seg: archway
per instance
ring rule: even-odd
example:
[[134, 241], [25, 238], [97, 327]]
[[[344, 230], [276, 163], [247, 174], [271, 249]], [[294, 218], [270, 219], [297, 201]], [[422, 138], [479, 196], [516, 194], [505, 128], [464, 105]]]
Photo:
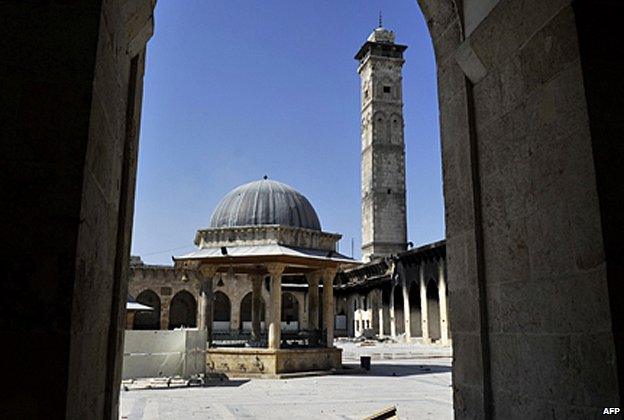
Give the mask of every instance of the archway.
[[161, 302], [159, 296], [153, 291], [148, 289], [141, 292], [136, 298], [137, 302], [153, 308], [151, 311], [140, 311], [135, 314], [133, 325], [133, 329], [138, 330], [156, 330], [160, 329]]
[[[541, 378], [517, 389], [536, 411], [554, 407], [564, 416], [605, 398], [616, 406], [620, 398], [615, 377], [622, 383], [621, 340], [613, 340], [623, 320], [617, 304], [621, 231], [616, 200], [621, 183], [621, 148], [607, 138], [620, 138], [619, 119], [610, 118], [620, 86], [617, 37], [612, 36], [621, 15], [618, 2], [602, 2], [598, 8], [589, 1], [528, 3], [488, 1], [419, 0], [432, 36], [437, 58], [447, 187], [449, 248], [455, 251], [449, 272], [467, 274], [451, 285], [451, 298], [457, 296], [458, 313], [475, 315], [468, 323], [457, 322], [457, 349], [468, 349], [455, 359], [458, 382], [454, 385], [459, 417], [490, 417], [493, 412], [518, 412], [517, 393], [490, 377], [490, 360], [495, 373], [513, 377], [517, 374]], [[152, 31], [151, 2], [141, 1], [139, 7], [128, 8], [121, 2], [105, 2], [91, 9], [74, 42], [65, 43], [62, 29], [75, 18], [74, 9], [63, 10], [43, 2], [12, 2], [6, 11], [31, 19], [30, 24], [7, 28], [12, 38], [40, 52], [20, 55], [20, 72], [7, 73], [8, 86], [30, 86], [34, 81], [43, 94], [30, 97], [19, 88], [6, 91], [6, 104], [14, 104], [6, 114], [15, 156], [27, 155], [33, 170], [24, 171], [22, 165], [8, 165], [9, 193], [6, 205], [10, 220], [30, 223], [30, 229], [8, 229], [6, 276], [9, 288], [21, 292], [3, 302], [9, 325], [26, 338], [20, 342], [35, 342], [42, 333], [56, 334], [60, 343], [49, 351], [55, 360], [70, 361], [69, 355], [82, 355], [73, 363], [22, 363], [19, 368], [37, 366], [39, 376], [68, 378], [53, 392], [14, 393], [9, 411], [58, 412], [76, 418], [116, 417], [121, 355], [119, 332], [125, 297], [126, 268], [132, 221], [144, 45]], [[522, 339], [523, 331], [501, 336], [492, 321], [516, 324], [527, 312], [514, 311], [500, 296], [512, 287], [525, 291], [524, 301], [543, 303], [532, 307], [533, 339], [519, 348], [509, 344]], [[565, 395], [544, 396], [561, 384], [561, 375], [535, 372], [541, 365], [525, 355], [529, 353], [553, 360], [569, 357], [587, 361], [575, 364], [577, 381], [565, 381]], [[499, 283], [512, 277], [528, 283], [526, 250], [539, 257], [540, 281], [559, 292]], [[569, 340], [588, 334], [609, 360], [619, 359], [618, 365], [595, 358], [595, 346], [550, 346], [554, 332]], [[531, 197], [532, 207], [546, 210], [529, 216], [515, 214], [527, 198], [515, 180], [540, 188], [542, 194]], [[607, 267], [602, 274], [582, 268], [576, 283], [560, 286], [553, 281], [575, 264]], [[605, 315], [579, 324], [573, 336], [559, 320], [592, 312]], [[40, 349], [16, 343], [9, 352], [28, 362], [40, 359]], [[105, 327], [109, 337], [96, 334], [71, 336], [87, 319]], [[493, 191], [505, 197], [495, 207], [482, 204], [481, 193]], [[49, 138], [50, 153], [32, 153], [33, 139]], [[64, 56], [63, 65], [46, 66], [48, 83], [41, 83], [41, 69], [51, 57]], [[507, 173], [485, 174], [489, 163], [504, 159]], [[588, 395], [580, 407], [567, 404], [570, 393]], [[575, 300], [579, 295], [586, 311], [570, 304], [552, 312], [553, 305]], [[566, 128], [565, 144], [553, 145], [555, 128]], [[535, 144], [552, 147], [526, 153], [527, 130]], [[11, 368], [8, 375], [39, 390], [41, 385], [27, 383], [31, 375], [14, 374]], [[46, 305], [56, 295], [75, 302], [71, 305]], [[501, 253], [507, 245], [521, 244], [526, 252]], [[565, 229], [577, 220], [587, 221], [587, 229]], [[48, 312], [45, 318], [23, 314], [40, 314], [42, 302]], [[81, 167], [85, 177], [65, 169]], [[58, 270], [40, 268], [52, 260]], [[80, 63], [75, 72], [66, 70], [70, 63]], [[114, 79], [104, 94], [100, 84]], [[114, 133], [115, 141], [95, 134]], [[498, 307], [500, 320], [487, 312]], [[582, 288], [585, 279], [595, 282], [586, 290]], [[87, 370], [101, 362], [107, 369]], [[71, 84], [79, 72], [84, 82]], [[37, 97], [46, 97], [50, 103], [37, 103]], [[499, 147], [505, 138], [513, 147]], [[550, 235], [538, 235], [548, 226]], [[468, 62], [459, 68], [458, 57]], [[73, 221], [58, 228], [58, 221]], [[48, 185], [58, 185], [50, 195]], [[90, 281], [80, 281], [86, 273]]]
[[214, 292], [214, 304], [213, 327], [213, 332], [228, 332], [230, 329], [231, 309], [231, 305], [230, 300], [226, 294], [220, 291]]
[[169, 329], [179, 328], [181, 327], [192, 328], [196, 327], [197, 315], [197, 304], [193, 295], [187, 291], [183, 290], [176, 294], [171, 301], [169, 315]]
[[300, 327], [299, 310], [299, 305], [298, 301], [295, 296], [291, 293], [287, 292], [283, 292], [282, 295], [282, 319], [281, 317], [282, 329], [283, 331], [288, 332], [298, 331]]
[[[240, 308], [240, 323], [239, 327], [241, 331], [250, 332], [252, 329], [252, 301], [253, 295], [251, 291], [245, 295], [241, 301]], [[265, 315], [266, 309], [264, 301], [260, 296], [261, 307], [260, 311], [260, 315], [261, 329], [264, 329]]]

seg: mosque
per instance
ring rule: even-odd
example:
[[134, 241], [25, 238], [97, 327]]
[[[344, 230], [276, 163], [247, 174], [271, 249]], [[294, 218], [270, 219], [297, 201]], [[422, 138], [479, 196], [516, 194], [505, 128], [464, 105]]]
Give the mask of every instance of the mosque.
[[154, 310], [129, 314], [128, 329], [172, 329], [182, 327], [196, 327], [208, 330], [210, 346], [207, 358], [208, 366], [215, 371], [235, 359], [245, 366], [246, 373], [278, 373], [341, 367], [341, 350], [333, 345], [335, 337], [391, 338], [398, 341], [450, 345], [447, 303], [445, 240], [411, 249], [407, 237], [406, 193], [402, 81], [403, 53], [408, 46], [395, 43], [395, 33], [380, 26], [374, 30], [355, 56], [361, 81], [361, 174], [362, 262], [338, 253], [337, 244], [342, 235], [323, 231], [315, 209], [305, 196], [290, 186], [267, 177], [236, 187], [224, 197], [213, 212], [209, 227], [196, 231], [194, 252], [173, 258], [174, 266], [147, 265], [135, 256], [131, 261], [129, 291], [136, 301]]

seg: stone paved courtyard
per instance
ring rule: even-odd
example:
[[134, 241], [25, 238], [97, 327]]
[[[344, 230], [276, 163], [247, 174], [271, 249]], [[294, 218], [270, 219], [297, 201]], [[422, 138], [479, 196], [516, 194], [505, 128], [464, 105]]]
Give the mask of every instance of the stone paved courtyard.
[[[255, 379], [220, 382], [206, 387], [180, 387], [145, 389], [139, 382], [121, 393], [120, 418], [132, 420], [145, 419], [314, 419], [318, 418], [339, 419], [360, 419], [384, 408], [396, 405], [400, 419], [452, 419], [451, 357], [441, 355], [426, 355], [414, 358], [398, 358], [407, 357], [404, 345], [383, 345], [376, 348], [377, 353], [395, 354], [382, 360], [373, 360], [371, 372], [277, 380]], [[366, 353], [370, 351], [347, 342], [345, 353]], [[356, 361], [345, 358], [345, 366], [356, 367]], [[434, 353], [450, 353], [450, 348], [438, 348]]]

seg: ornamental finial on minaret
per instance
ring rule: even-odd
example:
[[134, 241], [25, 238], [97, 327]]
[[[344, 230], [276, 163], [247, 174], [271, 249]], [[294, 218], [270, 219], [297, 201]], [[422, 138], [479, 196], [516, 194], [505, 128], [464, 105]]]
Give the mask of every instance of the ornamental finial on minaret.
[[390, 43], [394, 43], [395, 39], [395, 36], [394, 32], [386, 29], [382, 26], [382, 15], [380, 11], [379, 18], [379, 26], [373, 30], [373, 31], [370, 35], [367, 40], [371, 42]]

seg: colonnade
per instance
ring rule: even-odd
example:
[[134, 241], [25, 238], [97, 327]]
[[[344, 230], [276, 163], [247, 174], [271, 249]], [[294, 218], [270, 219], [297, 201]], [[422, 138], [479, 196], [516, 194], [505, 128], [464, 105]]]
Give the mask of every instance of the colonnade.
[[[438, 269], [438, 302], [440, 329], [440, 343], [446, 346], [449, 342], [448, 319], [448, 307], [446, 293], [445, 263], [442, 259], [437, 265]], [[425, 278], [425, 266], [421, 264], [419, 267], [419, 276], [418, 280], [420, 301], [421, 323], [420, 327], [421, 331], [421, 339], [423, 343], [431, 343], [429, 320], [429, 302], [427, 296], [427, 284]], [[410, 283], [405, 275], [400, 275], [401, 282], [393, 287], [401, 287], [403, 298], [403, 310], [404, 336], [406, 341], [411, 340], [411, 312], [409, 296], [409, 289]], [[393, 338], [397, 336], [397, 329], [395, 313], [395, 309], [394, 288], [390, 295], [390, 325], [391, 335]], [[383, 323], [380, 323], [379, 335], [383, 337]]]
[[[314, 270], [305, 275], [309, 285], [308, 316], [309, 330], [312, 344], [317, 344], [319, 336], [326, 347], [333, 347], [334, 335], [334, 307], [333, 282], [336, 272], [334, 268]], [[279, 349], [281, 341], [282, 295], [282, 275], [287, 265], [276, 263], [264, 265], [270, 280], [269, 302], [267, 306], [268, 344], [268, 349]], [[214, 280], [218, 267], [209, 265], [203, 265], [199, 267], [200, 289], [199, 320], [197, 328], [207, 330], [209, 343], [211, 341], [213, 320]], [[260, 341], [262, 298], [262, 281], [265, 276], [264, 273], [250, 274], [252, 286], [252, 341]], [[322, 284], [323, 293], [323, 307], [319, 309], [319, 288]], [[319, 319], [321, 309], [324, 323], [322, 332], [319, 327]]]
[[[386, 308], [383, 301], [381, 288], [373, 289], [366, 296], [356, 295], [351, 297], [353, 315], [352, 319], [354, 335], [359, 336], [367, 332], [374, 333], [380, 337], [389, 336], [393, 338], [398, 338], [399, 322], [403, 322], [404, 337], [406, 341], [410, 341], [412, 337], [412, 322], [419, 322], [412, 319], [412, 311], [409, 294], [411, 282], [403, 272], [399, 270], [398, 281], [390, 288], [389, 303]], [[445, 262], [442, 260], [437, 264], [438, 274], [437, 286], [438, 290], [438, 303], [440, 336], [438, 341], [444, 345], [449, 345], [448, 306], [446, 292]], [[425, 343], [432, 343], [429, 313], [429, 301], [427, 295], [427, 285], [424, 265], [419, 266], [417, 283], [420, 307], [420, 327], [421, 334], [419, 338]], [[395, 300], [395, 293], [399, 287], [402, 298], [402, 307], [403, 319], [399, 320], [397, 316], [398, 309]], [[388, 317], [389, 331], [385, 330], [385, 317], [386, 313]]]

